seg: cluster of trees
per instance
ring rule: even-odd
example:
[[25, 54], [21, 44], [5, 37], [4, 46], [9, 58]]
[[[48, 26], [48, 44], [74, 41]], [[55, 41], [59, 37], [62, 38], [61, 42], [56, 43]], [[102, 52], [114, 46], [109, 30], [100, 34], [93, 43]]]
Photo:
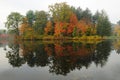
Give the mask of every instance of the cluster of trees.
[[41, 35], [53, 35], [56, 37], [66, 36], [73, 37], [87, 35], [85, 36], [96, 35], [103, 36], [107, 36], [111, 35], [111, 24], [106, 13], [103, 11], [100, 12], [98, 11], [93, 15], [89, 9], [87, 8], [86, 10], [82, 10], [80, 7], [76, 8], [67, 4], [64, 2], [62, 3], [58, 3], [49, 6], [49, 12], [43, 11], [35, 11], [35, 12], [31, 10], [28, 11], [25, 16], [24, 16], [17, 12], [13, 12], [9, 15], [8, 15], [6, 23], [5, 23], [7, 28], [11, 31], [17, 34], [17, 35], [21, 35], [22, 37], [31, 38], [36, 38]]

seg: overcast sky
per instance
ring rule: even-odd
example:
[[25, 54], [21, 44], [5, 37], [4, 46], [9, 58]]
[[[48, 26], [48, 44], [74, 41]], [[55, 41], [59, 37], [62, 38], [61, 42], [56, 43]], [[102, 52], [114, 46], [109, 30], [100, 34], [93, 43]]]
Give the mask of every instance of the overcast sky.
[[68, 2], [66, 3], [72, 6], [79, 7], [79, 5], [82, 9], [86, 9], [87, 7], [92, 11], [90, 12], [95, 13], [96, 10], [100, 10], [104, 9], [107, 13], [111, 22], [114, 23], [116, 23], [119, 19], [120, 21], [120, 0], [0, 0], [0, 29], [4, 28], [4, 22], [6, 21], [6, 17], [12, 12], [19, 12], [23, 15], [25, 15], [25, 13], [29, 10], [43, 10], [48, 11], [48, 5], [55, 4], [53, 3], [60, 2]]

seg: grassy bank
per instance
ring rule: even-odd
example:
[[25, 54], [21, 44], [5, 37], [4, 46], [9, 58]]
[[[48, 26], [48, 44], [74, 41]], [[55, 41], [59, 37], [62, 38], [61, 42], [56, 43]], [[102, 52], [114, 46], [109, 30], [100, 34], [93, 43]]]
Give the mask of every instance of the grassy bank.
[[106, 39], [106, 37], [94, 36], [89, 36], [75, 37], [63, 37], [65, 36], [58, 37], [54, 36], [50, 36], [46, 35], [48, 36], [41, 35], [40, 36], [34, 37], [18, 37], [18, 39], [23, 40], [31, 40], [29, 41], [34, 40], [42, 40], [47, 41], [52, 40], [50, 41], [58, 40], [62, 40], [66, 41], [67, 40], [80, 41], [97, 41]]

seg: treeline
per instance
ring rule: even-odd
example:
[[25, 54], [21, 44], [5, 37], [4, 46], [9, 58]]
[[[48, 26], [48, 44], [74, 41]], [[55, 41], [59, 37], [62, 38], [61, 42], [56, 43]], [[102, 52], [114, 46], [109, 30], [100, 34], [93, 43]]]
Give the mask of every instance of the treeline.
[[83, 11], [80, 7], [76, 8], [67, 4], [64, 2], [62, 3], [58, 3], [49, 6], [49, 12], [43, 11], [35, 11], [29, 10], [26, 14], [25, 16], [24, 16], [17, 12], [13, 12], [8, 15], [7, 20], [5, 24], [9, 31], [12, 32], [21, 37], [24, 39], [36, 39], [42, 37], [42, 38], [46, 36], [51, 36], [55, 38], [60, 37], [74, 37], [91, 36], [96, 36], [94, 35], [103, 36], [110, 36], [111, 34], [111, 24], [106, 13], [102, 10], [101, 12], [97, 11], [96, 12], [95, 14], [92, 14], [90, 10], [88, 8], [84, 10]]

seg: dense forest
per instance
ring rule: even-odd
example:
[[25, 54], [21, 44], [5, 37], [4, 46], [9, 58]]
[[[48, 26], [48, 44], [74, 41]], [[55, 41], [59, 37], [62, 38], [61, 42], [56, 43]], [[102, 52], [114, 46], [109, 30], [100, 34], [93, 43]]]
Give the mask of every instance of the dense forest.
[[95, 15], [94, 13], [93, 15], [90, 10], [87, 8], [84, 10], [80, 8], [81, 7], [76, 8], [73, 6], [68, 5], [68, 4], [64, 2], [62, 3], [58, 3], [49, 6], [49, 10], [48, 12], [41, 10], [43, 11], [36, 11], [30, 10], [26, 12], [26, 15], [21, 15], [20, 13], [16, 12], [12, 12], [8, 15], [7, 20], [5, 24], [9, 31], [9, 33], [12, 33], [16, 35], [18, 37], [16, 38], [25, 39], [60, 39], [64, 38], [73, 39], [84, 37], [88, 37], [91, 36], [94, 38], [100, 37], [102, 38], [105, 36], [110, 36], [112, 32], [111, 23], [107, 15], [104, 10], [100, 11], [96, 11]]

